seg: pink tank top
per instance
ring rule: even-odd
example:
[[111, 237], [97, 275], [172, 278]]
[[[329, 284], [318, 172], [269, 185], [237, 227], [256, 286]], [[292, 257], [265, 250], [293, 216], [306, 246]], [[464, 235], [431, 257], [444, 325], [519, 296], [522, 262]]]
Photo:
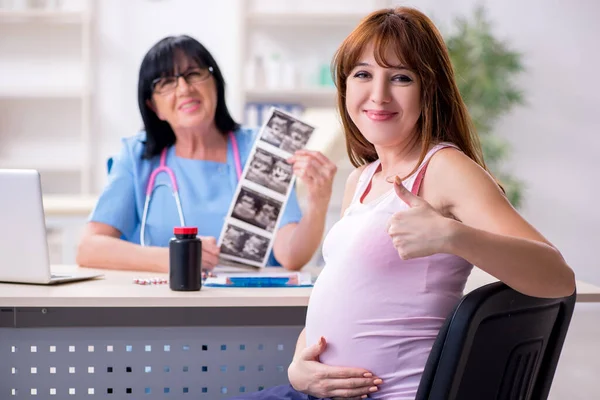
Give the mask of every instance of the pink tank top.
[[[307, 345], [313, 345], [321, 335], [328, 341], [328, 347], [319, 360], [328, 365], [365, 368], [384, 380], [380, 390], [369, 397], [375, 399], [414, 399], [427, 358], [440, 327], [460, 298], [472, 266], [466, 260], [450, 254], [441, 254], [408, 260], [400, 258], [386, 230], [386, 224], [393, 213], [409, 207], [395, 195], [394, 188], [367, 204], [362, 204], [360, 200], [379, 164], [377, 160], [365, 168], [358, 182], [354, 198], [342, 217], [330, 230], [323, 244], [325, 266], [314, 286], [307, 311], [306, 326]], [[432, 148], [417, 171], [403, 182], [406, 187], [417, 194], [423, 168], [435, 152], [453, 144], [443, 143]]]

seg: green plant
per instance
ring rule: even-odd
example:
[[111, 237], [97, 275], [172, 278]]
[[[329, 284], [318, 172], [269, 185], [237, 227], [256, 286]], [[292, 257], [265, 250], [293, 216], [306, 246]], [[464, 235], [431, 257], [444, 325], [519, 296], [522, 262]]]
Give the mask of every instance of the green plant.
[[492, 172], [501, 182], [506, 191], [508, 198], [515, 207], [519, 207], [522, 202], [523, 182], [503, 171], [502, 163], [509, 154], [510, 150], [507, 141], [493, 133], [493, 126], [499, 118], [507, 113], [514, 107], [523, 103], [523, 94], [514, 82], [515, 76], [523, 70], [522, 55], [494, 36], [490, 22], [487, 18], [483, 7], [477, 7], [472, 18], [458, 18], [455, 22], [454, 31], [445, 38], [456, 75], [459, 88], [481, 140], [485, 161]]

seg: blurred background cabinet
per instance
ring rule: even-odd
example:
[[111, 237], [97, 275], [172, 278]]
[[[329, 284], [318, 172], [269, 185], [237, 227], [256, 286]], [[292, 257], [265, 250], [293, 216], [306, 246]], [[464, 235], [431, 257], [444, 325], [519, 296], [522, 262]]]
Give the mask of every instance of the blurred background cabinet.
[[91, 30], [92, 24], [91, 0], [0, 0], [0, 168], [33, 168], [40, 172], [46, 209], [49, 245], [52, 261], [74, 260], [76, 238], [91, 205], [92, 145], [90, 121], [93, 71]]
[[247, 116], [248, 107], [255, 103], [289, 104], [298, 106], [301, 111], [310, 108], [335, 108], [335, 89], [331, 76], [330, 65], [334, 52], [342, 41], [368, 12], [386, 5], [388, 1], [376, 0], [359, 0], [325, 2], [310, 0], [300, 2], [290, 1], [250, 0], [243, 2], [242, 23], [240, 46], [243, 61], [239, 72], [242, 77], [243, 87], [243, 100], [246, 105], [247, 124], [255, 121]]
[[91, 58], [91, 13], [90, 0], [0, 0], [0, 168], [34, 168], [40, 170], [45, 194], [89, 194], [91, 190], [91, 143], [90, 114], [93, 66]]

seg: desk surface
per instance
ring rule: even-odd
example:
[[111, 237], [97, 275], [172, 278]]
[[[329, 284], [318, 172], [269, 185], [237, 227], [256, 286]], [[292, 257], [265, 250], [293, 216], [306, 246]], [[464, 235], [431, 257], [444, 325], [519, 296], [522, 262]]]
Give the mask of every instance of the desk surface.
[[203, 287], [199, 292], [179, 292], [170, 290], [168, 284], [148, 285], [140, 285], [133, 282], [135, 278], [168, 278], [167, 274], [140, 272], [100, 270], [67, 266], [56, 266], [51, 270], [57, 274], [77, 272], [104, 274], [104, 278], [53, 285], [36, 285], [0, 283], [0, 306], [19, 307], [194, 307], [250, 307], [307, 306], [311, 288], [223, 288]]
[[[0, 307], [184, 307], [298, 307], [307, 306], [311, 288], [222, 288], [204, 287], [199, 292], [172, 292], [167, 285], [139, 285], [133, 283], [134, 278], [166, 277], [166, 275], [121, 271], [80, 269], [84, 272], [98, 272], [104, 274], [104, 278], [56, 285], [33, 285], [0, 283]], [[585, 282], [577, 281], [578, 302], [600, 302], [600, 287]], [[465, 293], [495, 280], [495, 278], [475, 267], [466, 284]], [[75, 267], [59, 266], [52, 271], [59, 273], [76, 271]]]

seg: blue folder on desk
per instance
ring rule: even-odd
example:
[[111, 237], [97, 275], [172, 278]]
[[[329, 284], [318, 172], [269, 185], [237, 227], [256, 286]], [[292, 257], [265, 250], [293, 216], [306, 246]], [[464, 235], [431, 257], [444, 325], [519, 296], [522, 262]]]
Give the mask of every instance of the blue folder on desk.
[[272, 273], [220, 274], [215, 277], [211, 277], [207, 278], [203, 285], [209, 287], [258, 287], [262, 288], [267, 287], [312, 287], [313, 283], [310, 273], [300, 272], [294, 273]]

